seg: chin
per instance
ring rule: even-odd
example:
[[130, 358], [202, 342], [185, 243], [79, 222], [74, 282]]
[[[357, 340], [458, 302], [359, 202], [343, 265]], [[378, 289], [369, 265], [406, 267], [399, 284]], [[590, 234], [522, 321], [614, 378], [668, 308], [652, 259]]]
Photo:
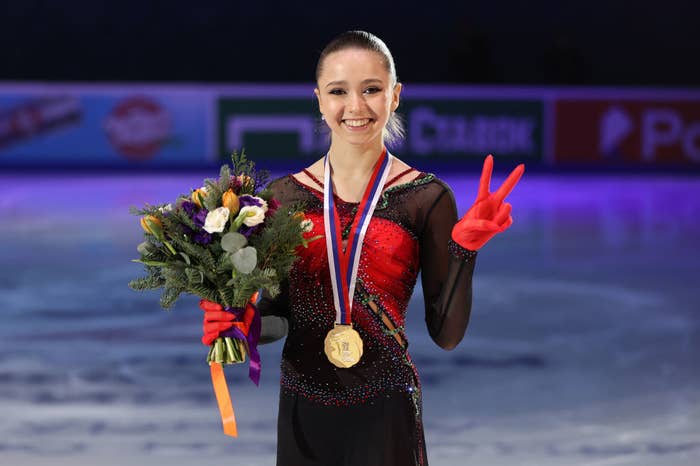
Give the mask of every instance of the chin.
[[349, 134], [345, 133], [338, 138], [349, 144], [358, 146], [362, 146], [370, 144], [374, 142], [379, 138], [381, 140], [382, 136], [381, 133], [377, 134]]

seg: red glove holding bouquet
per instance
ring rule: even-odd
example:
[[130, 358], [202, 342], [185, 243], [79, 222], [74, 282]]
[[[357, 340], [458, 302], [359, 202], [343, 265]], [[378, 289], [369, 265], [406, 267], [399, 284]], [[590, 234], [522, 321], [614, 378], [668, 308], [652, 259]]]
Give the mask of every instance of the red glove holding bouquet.
[[493, 167], [493, 155], [488, 155], [484, 162], [477, 196], [475, 202], [462, 218], [457, 222], [452, 231], [452, 239], [463, 248], [474, 251], [479, 249], [495, 235], [506, 230], [512, 223], [511, 210], [512, 206], [508, 203], [503, 202], [507, 195], [512, 191], [524, 172], [524, 164], [518, 165], [495, 193], [490, 193], [490, 184]]
[[[260, 334], [260, 319], [254, 304], [259, 293], [255, 293], [243, 308], [225, 308], [217, 303], [202, 299], [199, 304], [204, 313], [202, 344], [210, 345], [214, 343], [207, 358], [210, 363], [212, 382], [221, 415], [224, 431], [228, 435], [237, 437], [237, 428], [228, 388], [223, 371], [222, 364], [237, 362], [243, 362], [247, 353], [250, 361], [249, 376], [255, 384], [259, 384], [261, 367], [260, 356], [257, 350], [257, 346]], [[224, 339], [217, 341], [218, 337], [230, 337], [233, 342]]]
[[203, 333], [202, 340], [203, 344], [209, 346], [220, 336], [233, 336], [227, 335], [234, 326], [242, 331], [244, 335], [248, 335], [249, 329], [251, 325], [255, 314], [255, 310], [252, 304], [257, 299], [257, 293], [246, 305], [244, 312], [241, 316], [237, 316], [232, 312], [226, 311], [220, 304], [202, 299], [199, 304], [200, 308], [204, 311]]

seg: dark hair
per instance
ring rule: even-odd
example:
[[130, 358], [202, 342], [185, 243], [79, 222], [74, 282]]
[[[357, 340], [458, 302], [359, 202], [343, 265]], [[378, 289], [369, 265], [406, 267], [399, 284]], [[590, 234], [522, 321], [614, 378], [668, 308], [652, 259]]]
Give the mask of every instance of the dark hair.
[[[380, 55], [390, 76], [392, 86], [396, 85], [398, 81], [394, 60], [392, 55], [385, 43], [376, 36], [368, 32], [359, 30], [353, 30], [342, 33], [329, 42], [323, 50], [320, 55], [317, 63], [315, 76], [317, 83], [320, 76], [325, 58], [332, 53], [348, 49], [358, 49], [371, 51]], [[395, 143], [404, 138], [405, 131], [402, 118], [394, 112], [392, 112], [387, 123], [384, 133], [384, 138], [387, 143]]]

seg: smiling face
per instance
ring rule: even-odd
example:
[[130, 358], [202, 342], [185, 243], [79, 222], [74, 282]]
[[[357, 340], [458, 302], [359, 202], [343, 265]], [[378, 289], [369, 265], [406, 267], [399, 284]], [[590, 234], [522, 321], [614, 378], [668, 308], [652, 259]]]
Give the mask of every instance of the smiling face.
[[373, 51], [355, 48], [350, 48], [337, 51], [327, 55], [323, 61], [315, 92], [319, 103], [319, 108], [332, 132], [332, 141], [336, 143], [343, 142], [355, 145], [369, 145], [375, 143], [381, 144], [383, 140], [383, 131], [392, 112], [398, 107], [401, 84], [394, 83], [381, 54]]

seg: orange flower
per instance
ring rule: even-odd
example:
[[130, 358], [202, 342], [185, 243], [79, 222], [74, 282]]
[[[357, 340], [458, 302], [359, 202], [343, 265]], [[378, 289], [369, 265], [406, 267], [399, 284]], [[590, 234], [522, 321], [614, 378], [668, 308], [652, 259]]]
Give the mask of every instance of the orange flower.
[[222, 196], [222, 205], [228, 208], [231, 216], [237, 215], [240, 205], [238, 197], [230, 188]]
[[140, 221], [142, 227], [145, 232], [153, 235], [159, 238], [162, 233], [162, 224], [160, 220], [156, 217], [152, 215], [148, 215], [141, 218]]
[[197, 189], [193, 192], [191, 197], [193, 202], [199, 207], [201, 208], [202, 206], [202, 202], [203, 198], [207, 196], [207, 192], [205, 187], [204, 187]]

